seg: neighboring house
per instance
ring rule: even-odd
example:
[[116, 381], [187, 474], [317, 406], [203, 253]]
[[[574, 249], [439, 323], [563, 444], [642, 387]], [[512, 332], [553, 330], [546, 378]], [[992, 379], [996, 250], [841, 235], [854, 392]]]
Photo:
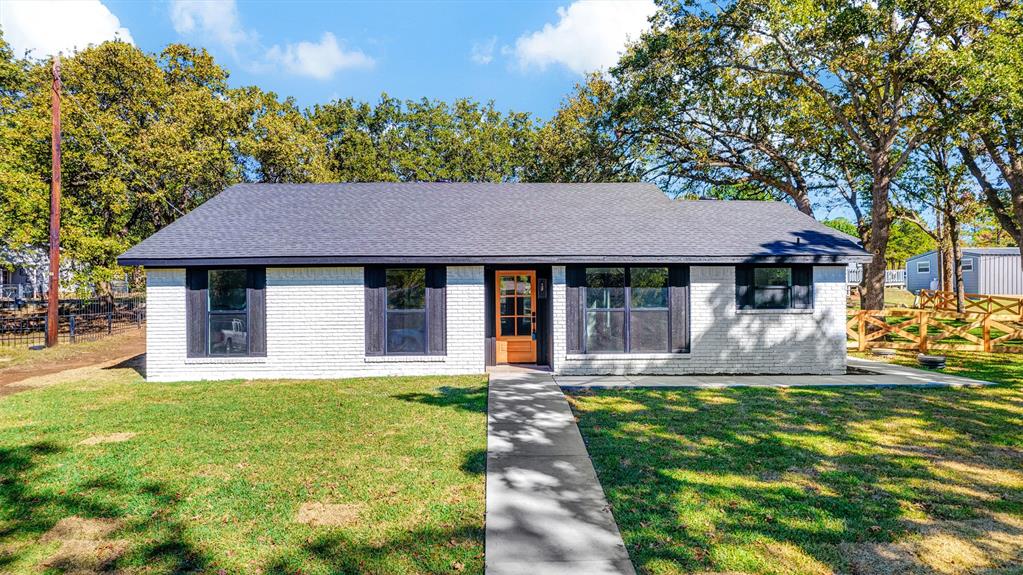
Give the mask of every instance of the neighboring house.
[[233, 186], [120, 256], [119, 264], [145, 266], [147, 278], [147, 377], [159, 381], [263, 377], [289, 378], [478, 373], [497, 363], [538, 363], [562, 374], [647, 373], [844, 373], [846, 354], [846, 264], [871, 260], [853, 238], [827, 227], [781, 202], [674, 201], [650, 184], [365, 184], [245, 184]]
[[[963, 247], [963, 280], [966, 293], [990, 295], [1023, 295], [1023, 270], [1020, 263], [1020, 250], [1016, 247], [985, 248]], [[916, 293], [921, 289], [944, 289], [940, 285], [940, 264], [938, 252], [933, 250], [911, 257], [906, 263], [906, 278], [907, 290]]]

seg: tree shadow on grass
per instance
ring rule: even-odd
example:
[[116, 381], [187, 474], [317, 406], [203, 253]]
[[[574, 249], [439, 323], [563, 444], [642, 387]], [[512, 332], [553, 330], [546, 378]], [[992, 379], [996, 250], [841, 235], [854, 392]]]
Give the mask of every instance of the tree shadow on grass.
[[325, 530], [311, 538], [298, 549], [271, 559], [264, 567], [264, 573], [272, 575], [289, 575], [306, 569], [308, 560], [320, 565], [328, 572], [348, 574], [404, 572], [413, 573], [462, 573], [483, 574], [483, 526], [462, 526], [438, 528], [420, 528], [385, 536], [371, 542], [356, 540], [340, 529]]
[[469, 387], [460, 387], [440, 386], [435, 392], [429, 393], [418, 392], [398, 394], [391, 397], [403, 401], [414, 402], [437, 407], [449, 407], [479, 413], [487, 413], [487, 386]]
[[[127, 566], [143, 566], [159, 572], [180, 573], [204, 569], [210, 564], [210, 559], [186, 541], [184, 524], [174, 519], [177, 496], [158, 482], [127, 483], [108, 474], [83, 478], [67, 486], [58, 486], [48, 482], [53, 479], [50, 466], [66, 454], [67, 448], [48, 442], [39, 442], [27, 445], [0, 448], [0, 544], [7, 549], [0, 556], [0, 570], [22, 560], [26, 554], [34, 552], [33, 546], [23, 544], [36, 542], [62, 519], [71, 517], [112, 519], [119, 522], [119, 528], [110, 537], [128, 540], [132, 544], [124, 555], [108, 566], [111, 571]], [[130, 515], [125, 503], [132, 499], [137, 506], [140, 498], [147, 513]]]
[[[891, 544], [915, 529], [910, 519], [939, 525], [985, 520], [989, 531], [1023, 542], [1022, 524], [1000, 518], [999, 512], [1023, 519], [1023, 491], [1011, 488], [1023, 468], [1020, 439], [1011, 435], [1020, 414], [969, 400], [984, 396], [984, 390], [729, 390], [715, 391], [625, 391], [576, 394], [574, 404], [588, 448], [634, 561], [642, 569], [668, 562], [687, 570], [736, 569], [736, 548], [747, 554], [745, 572], [787, 563], [793, 572], [811, 572], [813, 564], [840, 572], [863, 571], [863, 565], [852, 565], [860, 551]], [[939, 573], [937, 566], [913, 565], [912, 573]], [[887, 444], [879, 444], [873, 434], [882, 434]]]

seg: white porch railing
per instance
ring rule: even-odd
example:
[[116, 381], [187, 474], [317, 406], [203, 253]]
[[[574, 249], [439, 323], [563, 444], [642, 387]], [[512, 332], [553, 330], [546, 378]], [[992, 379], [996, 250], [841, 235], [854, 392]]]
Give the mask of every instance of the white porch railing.
[[[892, 287], [904, 287], [906, 284], [906, 269], [890, 269], [885, 271], [885, 285]], [[847, 284], [854, 285], [859, 284], [863, 276], [863, 266], [848, 266], [846, 272]]]

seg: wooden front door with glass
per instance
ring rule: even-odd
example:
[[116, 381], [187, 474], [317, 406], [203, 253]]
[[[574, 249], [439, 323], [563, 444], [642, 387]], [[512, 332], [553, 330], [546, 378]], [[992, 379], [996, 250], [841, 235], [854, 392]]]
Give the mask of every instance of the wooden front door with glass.
[[537, 358], [536, 306], [535, 271], [496, 271], [496, 315], [496, 363], [535, 363]]

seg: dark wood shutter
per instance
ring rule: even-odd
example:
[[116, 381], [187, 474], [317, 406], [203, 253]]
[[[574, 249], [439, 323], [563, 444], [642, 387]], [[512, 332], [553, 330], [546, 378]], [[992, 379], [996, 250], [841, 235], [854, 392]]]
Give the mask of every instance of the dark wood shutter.
[[384, 354], [385, 325], [386, 287], [385, 269], [378, 267], [366, 267], [364, 272], [365, 300], [365, 352], [367, 356], [378, 356]]
[[446, 276], [447, 268], [443, 266], [429, 266], [426, 270], [427, 323], [428, 343], [427, 353], [431, 355], [446, 355]]
[[582, 353], [582, 336], [581, 299], [582, 289], [585, 283], [585, 268], [581, 266], [567, 266], [566, 271], [566, 353], [571, 354]]
[[797, 309], [813, 309], [813, 269], [811, 265], [797, 265], [792, 267], [792, 308]]
[[207, 332], [206, 328], [208, 275], [206, 269], [188, 268], [186, 272], [186, 344], [188, 357], [205, 357], [207, 349], [206, 340]]
[[266, 325], [266, 300], [265, 296], [266, 276], [266, 268], [255, 268], [248, 271], [248, 322], [249, 356], [265, 357], [267, 352], [266, 345], [267, 336]]
[[735, 267], [736, 285], [736, 308], [741, 310], [754, 309], [754, 267], [747, 265], [740, 265]]
[[689, 352], [689, 312], [690, 308], [689, 289], [690, 280], [689, 276], [690, 266], [674, 265], [669, 268], [669, 293], [671, 316], [670, 320], [671, 330], [671, 352], [676, 353]]

